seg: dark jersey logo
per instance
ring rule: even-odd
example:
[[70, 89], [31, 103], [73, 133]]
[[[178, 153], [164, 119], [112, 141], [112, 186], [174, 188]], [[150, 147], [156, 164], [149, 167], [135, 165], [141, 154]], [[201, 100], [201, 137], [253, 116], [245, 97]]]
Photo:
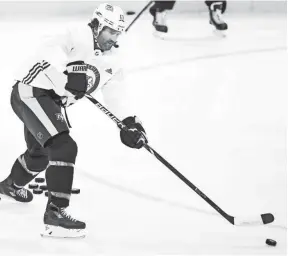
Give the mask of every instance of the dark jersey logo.
[[87, 93], [90, 94], [96, 90], [100, 82], [100, 73], [96, 67], [92, 65], [88, 64], [87, 65], [87, 71], [86, 75], [87, 77], [87, 81], [88, 85], [87, 86]]

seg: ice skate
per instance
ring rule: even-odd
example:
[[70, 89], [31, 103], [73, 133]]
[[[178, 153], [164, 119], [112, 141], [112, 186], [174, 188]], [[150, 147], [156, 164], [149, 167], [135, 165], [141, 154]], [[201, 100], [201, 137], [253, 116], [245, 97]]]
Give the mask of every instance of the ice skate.
[[168, 28], [166, 24], [166, 13], [165, 11], [159, 12], [157, 9], [154, 16], [153, 14], [154, 19], [153, 17], [153, 23], [152, 23], [156, 30], [156, 31], [164, 33], [166, 33], [168, 32]]
[[[210, 24], [214, 26], [216, 30], [215, 33], [220, 35], [225, 34], [222, 32], [228, 29], [228, 26], [226, 22], [224, 22], [222, 15], [222, 9], [223, 7], [221, 2], [217, 2], [212, 4], [211, 5], [209, 9], [210, 23]], [[218, 34], [217, 32], [218, 30]]]
[[19, 202], [27, 203], [33, 200], [33, 195], [29, 190], [24, 188], [24, 187], [17, 186], [17, 185], [13, 183], [12, 179], [8, 177], [8, 178], [1, 182], [0, 183], [0, 197], [5, 197], [9, 199], [13, 199]]
[[85, 223], [78, 220], [77, 220], [67, 213], [66, 208], [61, 208], [54, 205], [54, 204], [50, 202], [47, 206], [45, 211], [44, 218], [45, 230], [41, 234], [42, 237], [65, 238], [84, 238], [85, 236], [85, 231], [86, 225]]

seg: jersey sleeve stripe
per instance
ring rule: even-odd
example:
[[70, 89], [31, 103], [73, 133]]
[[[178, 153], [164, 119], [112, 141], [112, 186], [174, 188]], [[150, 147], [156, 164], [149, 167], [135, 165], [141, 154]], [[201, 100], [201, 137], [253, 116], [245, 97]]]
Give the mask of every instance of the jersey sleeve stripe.
[[30, 77], [33, 72], [34, 74], [35, 69], [37, 69], [40, 65], [39, 61], [38, 63], [35, 64], [29, 71], [27, 75], [23, 78], [22, 82], [25, 83], [26, 80]]
[[30, 70], [28, 75], [22, 80], [22, 83], [26, 84], [30, 84], [37, 76], [41, 71], [43, 71], [51, 65], [47, 62], [43, 62], [43, 64], [38, 63]]

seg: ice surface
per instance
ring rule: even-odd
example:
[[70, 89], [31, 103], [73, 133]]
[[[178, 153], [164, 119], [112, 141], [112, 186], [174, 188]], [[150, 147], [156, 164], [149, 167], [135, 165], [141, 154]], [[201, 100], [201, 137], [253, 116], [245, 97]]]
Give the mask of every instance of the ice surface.
[[[286, 140], [286, 87], [287, 83], [286, 32], [286, 17], [268, 15], [262, 16], [228, 16], [229, 30], [226, 38], [214, 37], [206, 17], [170, 16], [169, 22], [170, 32], [163, 41], [152, 36], [151, 18], [145, 15], [120, 42], [124, 65], [127, 74], [126, 95], [123, 99], [131, 104], [131, 114], [137, 114], [143, 122], [151, 144], [157, 151], [230, 215], [252, 215], [270, 212], [275, 215], [275, 223], [261, 227], [238, 227], [232, 226], [151, 155], [146, 150], [136, 151], [125, 147], [120, 143], [117, 127], [88, 101], [79, 102], [68, 110], [73, 127], [72, 134], [79, 146], [79, 153], [74, 187], [81, 188], [81, 194], [72, 197], [70, 211], [80, 218], [87, 221], [88, 235], [84, 240], [68, 240], [44, 239], [40, 237], [45, 199], [44, 195], [36, 196], [31, 204], [25, 205], [4, 201], [0, 201], [0, 255], [180, 255], [215, 254], [286, 254], [287, 213]], [[30, 21], [4, 21], [0, 23], [1, 39], [0, 44], [1, 96], [1, 130], [0, 135], [2, 156], [0, 178], [6, 177], [16, 157], [25, 150], [22, 126], [9, 105], [13, 67], [28, 52], [36, 45], [39, 35], [59, 30], [64, 20], [34, 22]], [[278, 241], [277, 247], [270, 247], [265, 244], [266, 237]]]

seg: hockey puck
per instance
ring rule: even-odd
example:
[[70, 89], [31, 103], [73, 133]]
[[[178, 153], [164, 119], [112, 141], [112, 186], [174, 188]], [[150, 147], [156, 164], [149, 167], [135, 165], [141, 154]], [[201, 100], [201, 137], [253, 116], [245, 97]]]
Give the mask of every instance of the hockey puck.
[[29, 190], [30, 189], [34, 189], [38, 188], [38, 184], [32, 184], [34, 183], [28, 185]]
[[274, 217], [273, 214], [269, 213], [265, 213], [267, 214], [261, 214], [261, 217], [264, 224], [268, 224], [273, 222], [274, 221]]
[[127, 11], [126, 14], [129, 15], [134, 15], [136, 13], [133, 11]]
[[33, 189], [33, 194], [42, 194], [43, 192], [44, 191], [38, 188], [37, 189]]
[[45, 179], [43, 178], [35, 178], [35, 182], [38, 183], [44, 183], [45, 181]]
[[40, 185], [40, 187], [38, 187], [44, 191], [48, 190], [47, 189], [47, 185]]
[[277, 242], [275, 240], [271, 239], [266, 239], [266, 244], [270, 246], [276, 246]]
[[72, 188], [71, 193], [72, 194], [79, 194], [80, 193], [80, 189], [76, 188]]

